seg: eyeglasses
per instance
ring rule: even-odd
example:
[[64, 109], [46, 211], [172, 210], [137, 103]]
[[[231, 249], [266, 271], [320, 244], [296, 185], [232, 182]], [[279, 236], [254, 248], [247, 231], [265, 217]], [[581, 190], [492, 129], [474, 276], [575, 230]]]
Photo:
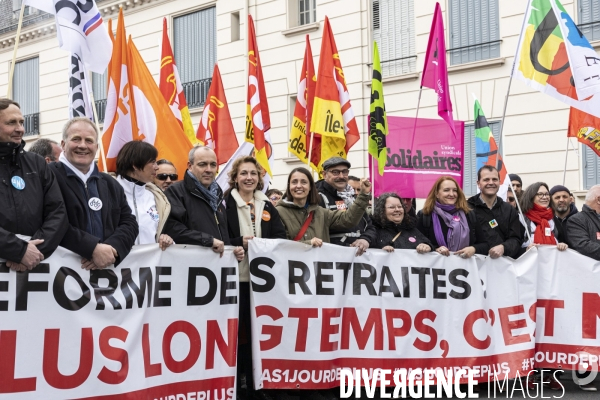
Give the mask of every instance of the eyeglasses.
[[537, 196], [541, 198], [548, 197], [548, 198], [550, 197], [550, 193], [546, 192], [546, 193], [539, 192], [535, 194], [537, 195], [535, 196]]
[[167, 180], [167, 178], [170, 178], [171, 181], [177, 181], [178, 177], [178, 174], [173, 174], [159, 173], [161, 174], [157, 174], [156, 177], [157, 179], [163, 181]]
[[403, 208], [403, 206], [399, 205], [401, 206], [386, 206], [385, 208], [389, 210], [402, 210]]
[[348, 176], [349, 174], [349, 169], [346, 169], [342, 170], [329, 170], [325, 171], [328, 172], [334, 175], [334, 176], [338, 176], [341, 174], [344, 176]]
[[272, 201], [277, 201], [281, 199], [281, 197], [277, 196], [273, 196], [269, 198]]

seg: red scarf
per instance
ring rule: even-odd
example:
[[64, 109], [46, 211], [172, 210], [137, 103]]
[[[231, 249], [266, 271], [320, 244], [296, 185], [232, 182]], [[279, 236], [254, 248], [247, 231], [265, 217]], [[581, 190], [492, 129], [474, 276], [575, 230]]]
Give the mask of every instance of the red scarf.
[[[532, 209], [524, 214], [537, 226], [533, 238], [533, 242], [537, 244], [543, 244], [556, 245], [557, 242], [553, 232], [550, 228], [549, 221], [553, 219], [553, 212], [551, 208], [547, 208], [534, 204]], [[546, 229], [550, 230], [551, 236], [546, 236]]]

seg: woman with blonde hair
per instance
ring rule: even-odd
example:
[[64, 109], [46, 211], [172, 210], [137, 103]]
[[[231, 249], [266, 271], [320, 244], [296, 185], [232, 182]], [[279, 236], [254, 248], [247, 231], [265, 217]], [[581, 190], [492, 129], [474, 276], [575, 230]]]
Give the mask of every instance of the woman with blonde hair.
[[417, 227], [432, 243], [436, 252], [445, 256], [449, 256], [451, 252], [464, 258], [470, 258], [474, 253], [488, 255], [489, 247], [484, 233], [474, 213], [470, 210], [465, 196], [455, 179], [449, 176], [442, 176], [435, 183], [430, 191], [423, 208], [417, 215]]
[[254, 392], [252, 380], [251, 323], [248, 247], [248, 241], [255, 237], [273, 239], [286, 239], [285, 230], [277, 210], [263, 192], [263, 169], [254, 157], [246, 156], [235, 160], [228, 175], [230, 189], [226, 190], [225, 197], [227, 223], [231, 245], [244, 247], [245, 257], [239, 264], [239, 274], [240, 288], [239, 293], [238, 364], [238, 389], [243, 390], [244, 384], [249, 395]]

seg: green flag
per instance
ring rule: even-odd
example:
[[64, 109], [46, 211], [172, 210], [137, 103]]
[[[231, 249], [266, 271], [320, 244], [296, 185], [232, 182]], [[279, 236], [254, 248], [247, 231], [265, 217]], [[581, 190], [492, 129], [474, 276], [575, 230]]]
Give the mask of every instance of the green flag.
[[388, 127], [383, 96], [383, 91], [382, 76], [378, 50], [377, 43], [374, 41], [373, 66], [373, 73], [371, 89], [371, 98], [369, 120], [369, 137], [368, 150], [370, 155], [377, 160], [379, 174], [383, 175], [387, 157], [386, 136], [388, 133]]

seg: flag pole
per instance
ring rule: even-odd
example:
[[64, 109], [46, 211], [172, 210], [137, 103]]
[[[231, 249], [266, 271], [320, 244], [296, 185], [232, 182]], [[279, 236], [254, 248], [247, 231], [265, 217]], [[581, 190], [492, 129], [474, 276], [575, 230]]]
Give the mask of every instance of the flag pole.
[[[518, 45], [513, 60], [513, 64], [509, 78], [508, 86], [504, 104], [503, 114], [501, 120], [500, 131], [498, 145], [498, 152], [504, 153], [503, 152], [502, 144], [503, 140], [503, 132], [506, 114], [509, 95], [516, 62], [518, 53], [520, 46]], [[526, 8], [518, 43], [519, 45], [523, 38], [523, 34], [526, 22], [527, 11], [530, 8], [532, 0], [529, 0]], [[498, 157], [497, 162], [496, 169], [498, 165]], [[512, 189], [512, 183], [511, 186]]]
[[[93, 94], [93, 90], [88, 90], [90, 96], [90, 100], [92, 105], [94, 120], [95, 125], [98, 132], [99, 140], [99, 146], [102, 162], [103, 162], [104, 172], [107, 173], [107, 164], [105, 152], [103, 144], [103, 134], [100, 134], [100, 128], [98, 118], [97, 110]], [[89, 71], [85, 71], [88, 72], [87, 76], [91, 78], [91, 75], [89, 75]]]
[[20, 38], [20, 34], [24, 15], [25, 3], [26, 2], [22, 1], [19, 18], [18, 25], [16, 33], [12, 60], [8, 79], [7, 92], [7, 98], [12, 99], [12, 82], [14, 74], [15, 64], [18, 47]]
[[412, 139], [410, 148], [411, 152], [412, 152], [414, 144], [414, 140], [415, 136], [416, 128], [418, 117], [420, 105], [421, 97], [423, 87], [421, 84], [419, 91], [418, 101], [417, 106], [414, 124], [413, 127], [412, 135]]
[[569, 147], [570, 139], [571, 138], [567, 137], [567, 144], [565, 154], [565, 161], [563, 173], [563, 187], [565, 184], [566, 180], [566, 176], [567, 164]]

